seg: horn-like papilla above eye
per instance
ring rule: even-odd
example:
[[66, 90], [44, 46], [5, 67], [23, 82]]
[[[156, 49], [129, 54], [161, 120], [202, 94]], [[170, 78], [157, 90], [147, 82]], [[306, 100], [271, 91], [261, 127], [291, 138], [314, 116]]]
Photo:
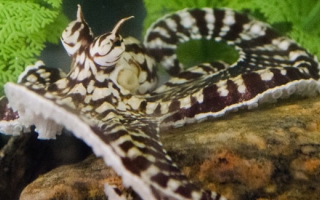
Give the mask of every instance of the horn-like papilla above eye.
[[91, 30], [84, 18], [83, 15], [80, 4], [79, 6], [78, 4], [77, 19], [74, 21], [70, 22], [67, 28], [63, 31], [61, 39], [62, 43], [68, 54], [72, 56], [73, 55], [82, 47], [83, 47], [87, 46], [87, 44], [91, 43], [93, 39], [93, 35]]
[[126, 18], [120, 20], [116, 25], [113, 30], [109, 33], [104, 34], [96, 38], [92, 44], [90, 48], [90, 54], [96, 64], [103, 66], [111, 66], [117, 63], [117, 62], [120, 58], [122, 54], [125, 50], [125, 46], [123, 42], [122, 38], [118, 33], [120, 27], [123, 23], [129, 19], [133, 18], [133, 16]]

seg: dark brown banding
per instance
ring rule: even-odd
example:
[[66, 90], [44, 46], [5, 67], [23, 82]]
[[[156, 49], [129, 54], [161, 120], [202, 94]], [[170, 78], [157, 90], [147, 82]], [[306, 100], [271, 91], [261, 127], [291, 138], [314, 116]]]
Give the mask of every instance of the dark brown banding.
[[224, 23], [223, 24], [223, 20], [225, 16], [225, 11], [223, 10], [215, 9], [214, 12], [214, 16], [215, 20], [214, 25], [214, 34], [212, 34], [216, 37], [219, 37], [219, 35], [221, 31], [221, 29]]
[[167, 175], [165, 175], [162, 173], [158, 173], [158, 174], [152, 177], [151, 176], [151, 180], [155, 182], [161, 186], [163, 187], [167, 187], [167, 184], [170, 179]]
[[58, 88], [56, 84], [50, 84], [47, 88], [47, 90], [48, 92], [53, 91], [58, 91]]
[[159, 124], [158, 125], [158, 120], [153, 118], [153, 120], [149, 118], [144, 118], [146, 119], [139, 119], [140, 123], [144, 123], [144, 126], [140, 127], [139, 126], [139, 130], [143, 131], [144, 132], [148, 132], [148, 135], [152, 138], [158, 138], [157, 134], [158, 136], [157, 128]]
[[153, 186], [151, 185], [150, 187], [153, 195], [155, 198], [156, 199], [164, 199], [163, 196], [162, 197], [158, 191], [158, 189], [157, 189]]
[[210, 66], [200, 64], [199, 66], [205, 71], [208, 73], [208, 72], [212, 72], [212, 70], [215, 71], [219, 71], [227, 68], [228, 66], [228, 64], [225, 64], [220, 62], [214, 61], [216, 62], [210, 62]]
[[180, 111], [170, 115], [171, 116], [166, 117], [162, 122], [164, 124], [168, 123], [170, 124], [182, 119], [183, 119], [184, 116], [180, 113], [185, 109], [181, 109]]
[[174, 54], [176, 50], [176, 49], [167, 48], [163, 47], [163, 48], [159, 49], [161, 48], [156, 48], [150, 49], [149, 48], [148, 53], [153, 56], [156, 60], [158, 62], [159, 62], [166, 56], [170, 56]]
[[182, 114], [182, 117], [192, 118], [198, 113], [200, 113], [200, 111], [202, 108], [199, 104], [198, 102], [194, 104], [189, 108], [187, 109], [184, 110], [186, 111], [179, 113]]
[[72, 104], [73, 102], [75, 106], [79, 106], [84, 100], [85, 96], [78, 93], [72, 93], [74, 94], [70, 94], [65, 97], [68, 97], [66, 98], [71, 97], [72, 101]]
[[129, 157], [122, 158], [122, 161], [127, 170], [139, 176], [141, 172], [146, 170], [147, 169], [148, 169], [151, 164], [145, 157], [141, 156], [138, 156], [134, 158], [127, 158]]
[[217, 87], [216, 85], [212, 85], [203, 89], [203, 94], [204, 98], [202, 103], [196, 102], [195, 102], [188, 108], [181, 109], [164, 120], [164, 123], [167, 123], [171, 121], [175, 122], [185, 118], [185, 117], [189, 118], [193, 118], [196, 114], [210, 112], [217, 112], [225, 108], [226, 104], [226, 99], [225, 97], [221, 97], [218, 91], [217, 92]]
[[71, 29], [71, 34], [69, 35], [72, 35], [79, 30], [81, 26], [83, 23], [81, 22], [76, 22]]
[[228, 94], [226, 98], [226, 105], [230, 105], [235, 104], [242, 101], [244, 99], [241, 99], [242, 96], [240, 95], [238, 91], [238, 87], [237, 84], [235, 84], [232, 80], [228, 80], [227, 82], [227, 86]]
[[[273, 39], [277, 38], [280, 36], [275, 31], [269, 28], [268, 27], [265, 31], [265, 34], [263, 36], [259, 36], [255, 38], [251, 38], [250, 40], [243, 40], [237, 45], [241, 47], [242, 48], [249, 48], [249, 49], [253, 47], [260, 46], [268, 44], [271, 44]], [[244, 50], [245, 52], [245, 49]]]
[[[189, 31], [191, 30], [187, 29], [180, 23], [181, 19], [179, 15], [175, 14], [174, 13], [171, 17], [172, 21], [173, 19], [177, 25], [176, 35], [178, 35], [177, 33], [181, 34], [181, 33], [186, 36], [190, 38], [190, 36], [191, 36]], [[177, 41], [182, 42], [179, 39], [179, 37], [173, 38], [176, 39], [172, 41]]]
[[190, 13], [192, 17], [196, 20], [196, 24], [199, 30], [200, 35], [204, 37], [205, 36], [209, 35], [209, 31], [207, 27], [207, 21], [205, 20], [205, 16], [206, 14], [204, 10], [198, 9], [193, 9], [195, 10], [190, 10]]
[[181, 171], [176, 167], [171, 164], [173, 163], [170, 163], [166, 161], [167, 162], [162, 162], [156, 161], [155, 165], [160, 169], [166, 171], [170, 172], [170, 174], [177, 174], [181, 175]]
[[176, 75], [181, 71], [180, 66], [180, 64], [178, 60], [176, 58], [174, 61], [174, 65], [173, 63], [172, 67], [171, 67], [166, 71], [171, 75]]
[[113, 188], [113, 189], [118, 196], [121, 196], [122, 194], [122, 192], [117, 188]]
[[191, 199], [191, 194], [193, 190], [198, 189], [194, 187], [196, 186], [190, 184], [186, 184], [188, 185], [179, 186], [175, 192], [186, 198]]
[[[151, 154], [158, 158], [162, 158], [164, 155], [163, 150], [162, 152], [162, 147], [155, 141], [151, 139], [143, 137], [135, 136], [136, 135], [131, 135], [132, 141], [134, 141], [138, 142], [147, 146], [146, 148], [137, 147], [142, 153]], [[150, 148], [148, 147], [151, 147], [155, 150], [153, 150]], [[128, 131], [130, 131], [129, 129]]]
[[136, 146], [130, 141], [126, 141], [122, 143], [118, 146], [123, 150], [126, 154], [132, 147]]
[[232, 41], [236, 40], [239, 36], [239, 35], [243, 30], [244, 23], [245, 24], [249, 22], [249, 20], [248, 16], [242, 14], [236, 13], [234, 13], [235, 23], [229, 27], [231, 28], [230, 29], [224, 37], [223, 35], [223, 39], [228, 41]]
[[304, 49], [297, 44], [295, 43], [290, 43], [290, 44], [287, 50], [288, 52], [293, 51], [301, 50], [304, 51]]
[[147, 101], [141, 101], [139, 108], [140, 111], [145, 112], [146, 111]]
[[202, 194], [201, 198], [199, 199], [202, 200], [206, 200], [211, 199], [211, 192], [209, 191], [204, 191]]
[[204, 75], [200, 74], [202, 73], [198, 73], [189, 71], [183, 71], [185, 72], [181, 72], [178, 76], [180, 78], [188, 80], [196, 79]]
[[132, 52], [136, 54], [141, 53], [145, 53], [145, 49], [141, 47], [141, 46], [136, 43], [129, 43], [131, 44], [126, 44], [125, 46], [126, 48], [126, 52]]
[[208, 112], [216, 112], [222, 110], [225, 106], [225, 102], [224, 98], [221, 97], [218, 91], [218, 87], [216, 85], [212, 85], [203, 89], [203, 93], [204, 99], [200, 106], [199, 113]]
[[310, 75], [313, 79], [318, 80], [319, 78], [319, 69], [316, 67], [318, 67], [318, 63], [312, 62], [312, 64], [307, 66], [308, 72], [309, 70]]
[[147, 41], [152, 41], [158, 38], [165, 42], [163, 43], [172, 44], [176, 44], [178, 42], [178, 38], [176, 33], [177, 32], [170, 29], [165, 21], [161, 21], [156, 24], [155, 24], [154, 28], [158, 27], [166, 30], [166, 31], [169, 35], [169, 37], [167, 36], [162, 35], [160, 32], [153, 31], [151, 32], [150, 33], [147, 38]]
[[[151, 146], [149, 146], [145, 148], [137, 147], [140, 152], [146, 155], [148, 154], [153, 156], [157, 159], [159, 160], [164, 159], [162, 158], [166, 155], [162, 152], [162, 148], [157, 148], [159, 149], [155, 148], [156, 149], [157, 149], [156, 151], [153, 149], [149, 147], [154, 147], [150, 145], [150, 143], [143, 143], [149, 145]], [[156, 145], [156, 147], [161, 147], [158, 145]]]
[[297, 68], [303, 69], [301, 68], [306, 68], [308, 72], [306, 72], [308, 77], [310, 76], [312, 78], [317, 79], [315, 80], [319, 79], [319, 71], [318, 66], [319, 64], [315, 62], [312, 58], [304, 56], [301, 55], [296, 58], [294, 62], [297, 64]]
[[253, 72], [251, 73], [250, 73], [242, 75], [242, 78], [244, 83], [246, 87], [248, 92], [247, 97], [249, 99], [254, 97], [258, 94], [260, 94], [264, 92], [267, 89], [265, 85], [264, 81], [261, 80], [261, 76], [258, 74]]
[[157, 115], [161, 114], [161, 104], [158, 104], [156, 108], [153, 113], [153, 114]]
[[176, 99], [173, 99], [170, 104], [169, 108], [169, 112], [171, 113], [180, 109], [180, 101]]
[[119, 140], [120, 138], [128, 134], [128, 132], [124, 130], [119, 130], [119, 131], [112, 133], [107, 133], [107, 134], [99, 132], [98, 135], [98, 136], [102, 139], [107, 143], [111, 143], [111, 142]]
[[286, 76], [292, 81], [301, 79], [301, 74], [298, 68], [295, 68], [289, 67], [284, 69], [286, 69]]
[[221, 196], [221, 194], [217, 193], [215, 200], [219, 200]]
[[193, 97], [191, 94], [190, 99], [191, 105], [193, 105], [197, 103], [198, 103], [198, 101], [196, 97]]
[[271, 82], [273, 85], [274, 86], [269, 85], [269, 87], [273, 87], [282, 85], [286, 84], [290, 81], [287, 76], [283, 75], [282, 75], [280, 70], [275, 68], [271, 68], [270, 70], [273, 74], [273, 78]]
[[93, 42], [98, 42], [99, 46], [101, 46], [101, 43], [110, 35], [112, 34], [110, 33], [106, 33], [104, 34], [99, 37], [98, 38], [98, 39]]

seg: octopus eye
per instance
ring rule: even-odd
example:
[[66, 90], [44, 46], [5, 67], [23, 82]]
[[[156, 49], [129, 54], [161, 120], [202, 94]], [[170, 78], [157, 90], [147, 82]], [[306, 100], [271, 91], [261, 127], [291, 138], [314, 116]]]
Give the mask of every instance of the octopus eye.
[[117, 46], [121, 46], [122, 43], [120, 39], [118, 39], [118, 40], [114, 42], [114, 46], [116, 47]]
[[62, 43], [68, 54], [72, 56], [79, 50], [81, 46], [84, 46], [92, 41], [93, 35], [83, 16], [83, 15], [80, 4], [79, 6], [78, 4], [77, 18], [76, 20], [71, 22], [65, 30], [63, 31], [61, 39]]
[[120, 58], [122, 54], [125, 50], [125, 46], [123, 42], [122, 38], [118, 33], [120, 26], [127, 20], [132, 18], [133, 17], [129, 17], [127, 18], [121, 19], [116, 25], [113, 30], [109, 33], [104, 34], [95, 39], [90, 48], [90, 55], [93, 59], [96, 64], [103, 66], [110, 66], [115, 65]]

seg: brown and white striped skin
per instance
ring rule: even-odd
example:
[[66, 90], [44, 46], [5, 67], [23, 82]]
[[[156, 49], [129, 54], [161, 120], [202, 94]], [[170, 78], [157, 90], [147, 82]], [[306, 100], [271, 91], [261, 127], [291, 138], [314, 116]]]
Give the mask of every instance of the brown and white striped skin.
[[[150, 96], [151, 101], [160, 101], [164, 103], [153, 106], [155, 114], [162, 114], [176, 112], [162, 121], [162, 126], [179, 126], [209, 117], [217, 117], [223, 115], [227, 112], [244, 107], [252, 108], [263, 102], [273, 102], [279, 98], [284, 98], [294, 94], [311, 96], [319, 92], [319, 64], [316, 57], [309, 53], [292, 40], [278, 34], [265, 23], [252, 19], [246, 15], [241, 14], [228, 9], [221, 9], [204, 8], [200, 9], [185, 9], [161, 18], [151, 26], [147, 32], [144, 43], [150, 54], [168, 70], [174, 77], [162, 86], [153, 91]], [[178, 44], [194, 39], [202, 39], [200, 38], [212, 39], [225, 42], [239, 51], [239, 59], [233, 64], [229, 66], [223, 63], [201, 64], [185, 71], [183, 66], [179, 61], [175, 52]]]
[[[316, 58], [287, 38], [278, 35], [265, 24], [228, 9], [223, 10], [207, 8], [180, 11], [164, 17], [151, 26], [145, 40], [146, 50], [132, 39], [122, 39], [118, 32], [119, 27], [126, 19], [119, 22], [111, 32], [94, 38], [84, 19], [79, 6], [77, 20], [70, 24], [62, 36], [62, 41], [73, 62], [70, 72], [64, 77], [59, 73], [58, 79], [53, 81], [48, 69], [39, 64], [26, 70], [19, 79], [19, 84], [9, 83], [5, 86], [6, 95], [13, 109], [11, 113], [18, 112], [19, 116], [15, 115], [12, 120], [17, 121], [24, 126], [35, 125], [40, 138], [54, 138], [64, 126], [92, 147], [95, 154], [104, 158], [105, 162], [121, 175], [126, 186], [130, 186], [144, 199], [225, 199], [221, 194], [202, 190], [188, 180], [180, 171], [162, 147], [159, 137], [160, 127], [178, 126], [211, 117], [218, 117], [229, 111], [244, 107], [255, 107], [261, 102], [269, 102], [281, 97], [286, 97], [294, 93], [302, 95], [313, 95], [319, 91], [319, 66]], [[223, 40], [239, 49], [240, 59], [231, 66], [223, 63], [201, 64], [185, 71], [176, 58], [175, 51], [178, 44], [190, 40], [188, 39], [213, 38], [218, 41]], [[152, 57], [162, 63], [167, 70], [174, 75], [168, 82], [153, 91], [157, 80]], [[107, 187], [108, 193], [113, 190]]]

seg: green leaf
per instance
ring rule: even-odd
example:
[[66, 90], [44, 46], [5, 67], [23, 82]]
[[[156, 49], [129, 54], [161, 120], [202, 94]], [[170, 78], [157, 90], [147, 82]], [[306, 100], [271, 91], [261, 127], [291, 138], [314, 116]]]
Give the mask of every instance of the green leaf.
[[62, 0], [43, 0], [46, 2], [51, 5], [52, 5], [53, 8], [59, 8], [61, 6], [62, 2]]
[[2, 0], [0, 3], [0, 71], [1, 69], [0, 78], [0, 93], [2, 93], [4, 83], [11, 81], [15, 81], [19, 75], [27, 65], [32, 65], [37, 59], [44, 47], [46, 42], [57, 43], [62, 31], [66, 25], [68, 20], [62, 13], [61, 4], [61, 0]]

